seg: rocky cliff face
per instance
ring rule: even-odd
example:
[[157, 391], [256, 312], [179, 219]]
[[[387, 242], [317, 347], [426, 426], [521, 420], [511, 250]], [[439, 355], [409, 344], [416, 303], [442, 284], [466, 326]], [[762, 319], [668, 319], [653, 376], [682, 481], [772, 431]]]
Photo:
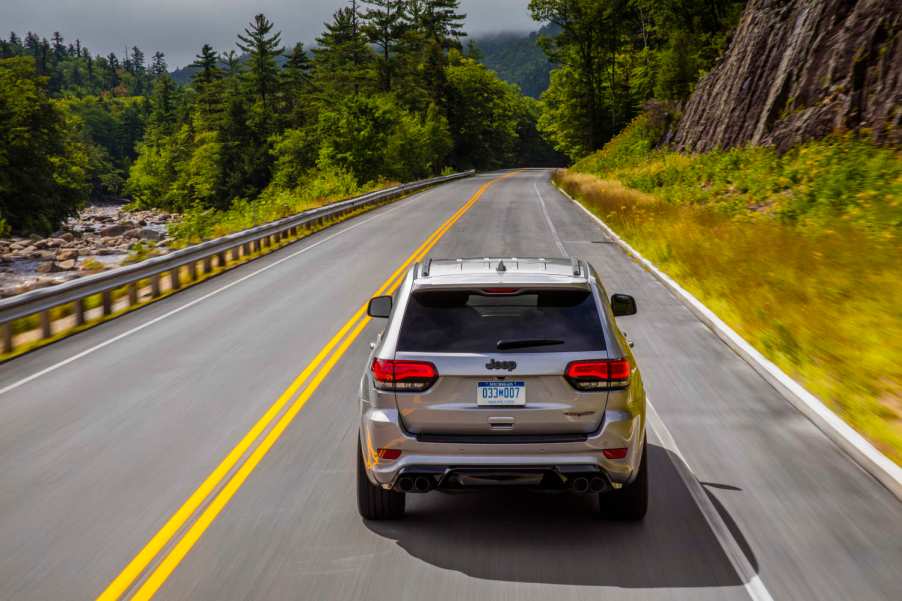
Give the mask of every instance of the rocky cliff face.
[[902, 0], [749, 0], [725, 59], [701, 83], [688, 101], [673, 140], [679, 150], [701, 151], [747, 144], [771, 144], [780, 149], [836, 131], [869, 129], [876, 141], [902, 143]]

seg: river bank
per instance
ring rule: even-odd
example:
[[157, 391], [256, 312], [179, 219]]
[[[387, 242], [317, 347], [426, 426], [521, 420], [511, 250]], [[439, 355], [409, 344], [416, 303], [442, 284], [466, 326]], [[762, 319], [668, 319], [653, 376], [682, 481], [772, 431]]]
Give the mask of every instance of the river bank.
[[37, 236], [0, 238], [0, 298], [15, 296], [35, 289], [54, 285], [118, 266], [133, 259], [168, 253], [171, 243], [168, 233], [169, 225], [179, 219], [178, 215], [156, 210], [127, 211], [124, 204], [112, 203], [90, 205], [64, 223], [58, 231], [45, 238]]

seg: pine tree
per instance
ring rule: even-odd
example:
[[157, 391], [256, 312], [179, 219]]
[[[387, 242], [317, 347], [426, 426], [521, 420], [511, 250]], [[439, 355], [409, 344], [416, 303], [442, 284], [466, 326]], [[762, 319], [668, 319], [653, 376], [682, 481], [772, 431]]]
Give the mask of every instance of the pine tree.
[[223, 74], [219, 66], [220, 59], [218, 55], [209, 44], [204, 44], [200, 52], [192, 66], [199, 68], [192, 80], [198, 92], [202, 116], [208, 124], [212, 124], [221, 111], [221, 90], [219, 84]]
[[314, 79], [318, 93], [326, 100], [351, 93], [357, 94], [371, 86], [371, 66], [373, 55], [366, 38], [359, 29], [357, 15], [351, 6], [336, 11], [331, 22], [325, 24], [326, 29], [317, 39], [318, 47], [313, 50], [315, 56]]
[[459, 8], [459, 0], [413, 0], [417, 6], [418, 20], [415, 24], [426, 32], [431, 39], [445, 50], [452, 48], [460, 48], [460, 38], [466, 35], [463, 30], [463, 25], [466, 15], [458, 12]]
[[118, 59], [114, 53], [110, 53], [107, 57], [108, 67], [109, 65], [109, 71], [107, 84], [108, 88], [112, 90], [118, 86], [120, 82], [118, 71], [120, 67]]
[[134, 78], [132, 89], [132, 95], [143, 95], [146, 91], [146, 87], [147, 71], [145, 63], [145, 54], [135, 45], [131, 50], [130, 61]]
[[302, 97], [309, 90], [312, 74], [312, 65], [308, 56], [304, 49], [303, 44], [298, 43], [293, 48], [286, 62], [283, 66], [281, 76], [282, 81], [281, 85], [285, 112], [289, 126], [297, 127], [303, 124], [305, 120], [305, 116], [302, 111], [303, 104]]
[[392, 79], [395, 68], [395, 53], [402, 42], [405, 33], [409, 26], [405, 0], [362, 0], [368, 7], [361, 15], [364, 21], [363, 30], [369, 41], [379, 47], [381, 56], [379, 60], [380, 88], [384, 91], [392, 91]]
[[222, 77], [222, 72], [218, 65], [219, 61], [219, 57], [210, 44], [204, 44], [199, 55], [196, 55], [196, 59], [191, 65], [199, 69], [192, 78], [195, 85], [202, 87], [213, 83]]
[[414, 33], [408, 39], [411, 47], [409, 51], [419, 55], [422, 84], [427, 89], [431, 102], [446, 110], [447, 85], [446, 70], [448, 63], [447, 53], [451, 48], [461, 49], [460, 38], [465, 35], [462, 28], [465, 15], [458, 12], [459, 0], [409, 0], [408, 9]]
[[153, 85], [153, 94], [151, 100], [151, 111], [148, 124], [155, 134], [162, 135], [174, 131], [176, 124], [176, 110], [178, 87], [169, 74], [164, 71], [155, 81]]
[[158, 78], [167, 73], [168, 69], [164, 53], [158, 51], [153, 54], [150, 70], [151, 76], [154, 78]]
[[222, 56], [226, 66], [226, 71], [229, 77], [237, 77], [241, 71], [241, 62], [240, 57], [234, 50], [230, 50]]
[[56, 62], [60, 62], [66, 57], [66, 49], [62, 35], [58, 31], [53, 33], [52, 39], [53, 49], [53, 56]]
[[241, 50], [249, 55], [246, 76], [249, 89], [261, 101], [264, 112], [270, 108], [269, 103], [277, 91], [279, 76], [276, 58], [284, 52], [284, 48], [280, 46], [281, 32], [271, 34], [274, 26], [263, 14], [258, 14], [248, 28], [244, 29], [245, 35], [238, 35], [240, 41], [237, 45]]

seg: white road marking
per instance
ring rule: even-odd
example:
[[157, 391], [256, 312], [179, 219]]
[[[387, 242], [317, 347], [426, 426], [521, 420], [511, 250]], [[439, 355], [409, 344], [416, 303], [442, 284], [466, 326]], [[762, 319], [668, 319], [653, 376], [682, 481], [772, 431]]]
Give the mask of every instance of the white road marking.
[[5, 394], [30, 382], [106, 347], [118, 341], [185, 310], [275, 267], [339, 236], [364, 225], [376, 219], [401, 209], [404, 205], [400, 205], [375, 215], [332, 234], [291, 254], [200, 297], [155, 318], [74, 355], [6, 386], [0, 389], [0, 395]]
[[726, 525], [676, 444], [675, 440], [648, 399], [647, 404], [647, 414], [649, 426], [664, 447], [670, 451], [678, 460], [670, 459], [680, 477], [711, 529], [740, 579], [748, 595], [755, 601], [773, 601], [773, 598]]
[[539, 190], [536, 183], [534, 181], [533, 186], [539, 201], [545, 219], [551, 231], [555, 243], [564, 258], [569, 257], [569, 256], [559, 235], [550, 217], [544, 199]]

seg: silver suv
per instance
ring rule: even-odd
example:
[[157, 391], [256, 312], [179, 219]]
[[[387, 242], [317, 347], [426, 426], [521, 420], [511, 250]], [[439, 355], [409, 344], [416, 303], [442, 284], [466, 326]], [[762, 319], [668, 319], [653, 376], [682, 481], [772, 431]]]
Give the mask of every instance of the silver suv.
[[636, 313], [634, 298], [616, 293], [609, 299], [594, 268], [579, 260], [532, 258], [481, 258], [426, 261], [411, 268], [395, 298], [383, 296], [370, 299], [368, 315], [389, 320], [373, 347], [360, 387], [361, 411], [357, 476], [358, 508], [364, 519], [399, 519], [404, 513], [406, 494], [513, 486], [599, 495], [601, 511], [615, 518], [641, 520], [646, 512], [648, 483], [645, 434], [646, 400], [641, 378], [627, 341], [613, 318]]

